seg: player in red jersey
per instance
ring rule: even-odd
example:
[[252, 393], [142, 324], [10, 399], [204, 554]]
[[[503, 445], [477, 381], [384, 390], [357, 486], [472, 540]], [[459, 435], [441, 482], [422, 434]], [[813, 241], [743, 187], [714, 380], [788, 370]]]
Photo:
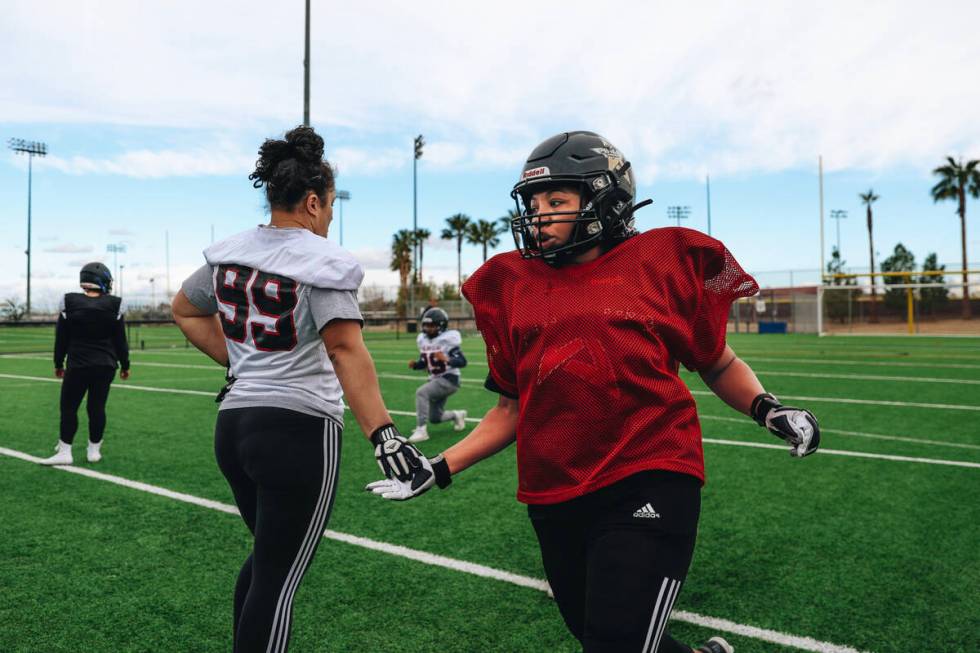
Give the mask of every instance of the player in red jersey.
[[[490, 372], [485, 385], [501, 397], [471, 434], [431, 461], [433, 474], [422, 468], [412, 480], [385, 479], [367, 487], [385, 498], [400, 500], [416, 497], [434, 484], [445, 487], [453, 475], [517, 441], [519, 500], [525, 502], [540, 545], [545, 570], [564, 621], [586, 651], [689, 653], [693, 650], [671, 638], [665, 626], [689, 567], [695, 542], [704, 472], [701, 432], [694, 399], [678, 373], [680, 364], [697, 371], [715, 395], [789, 443], [792, 456], [803, 457], [817, 450], [820, 429], [810, 411], [781, 406], [725, 342], [730, 303], [759, 289], [721, 242], [690, 229], [666, 228], [637, 233], [632, 214], [649, 201], [634, 204], [634, 179], [628, 160], [606, 140], [592, 132], [569, 132], [545, 140], [531, 154], [512, 193], [522, 214], [511, 223], [518, 250], [493, 257], [474, 274], [463, 286], [486, 344]], [[707, 653], [732, 653], [733, 647], [717, 636], [695, 650]]]

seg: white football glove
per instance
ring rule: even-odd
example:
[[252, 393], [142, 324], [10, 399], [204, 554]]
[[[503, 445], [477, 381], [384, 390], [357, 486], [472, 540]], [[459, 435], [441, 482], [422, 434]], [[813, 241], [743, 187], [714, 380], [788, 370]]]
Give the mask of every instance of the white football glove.
[[403, 501], [417, 497], [429, 490], [434, 485], [438, 485], [441, 489], [447, 487], [451, 482], [451, 478], [448, 465], [441, 454], [433, 459], [420, 458], [420, 465], [409, 479], [388, 478], [370, 483], [364, 489], [389, 500]]
[[751, 413], [756, 422], [765, 427], [772, 433], [790, 444], [790, 455], [796, 457], [804, 457], [813, 453], [818, 449], [820, 438], [819, 426], [815, 417], [810, 411], [781, 405], [773, 395], [766, 393], [757, 396], [752, 402]]

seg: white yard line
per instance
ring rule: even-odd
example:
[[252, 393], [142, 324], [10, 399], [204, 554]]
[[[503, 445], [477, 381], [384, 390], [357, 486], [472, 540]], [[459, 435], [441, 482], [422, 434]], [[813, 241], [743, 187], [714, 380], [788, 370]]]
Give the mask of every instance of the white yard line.
[[[549, 587], [544, 580], [513, 573], [487, 566], [389, 543], [327, 529], [322, 537], [458, 572], [496, 580], [539, 591], [546, 591]], [[727, 620], [679, 610], [673, 612], [672, 619], [740, 635], [746, 637], [817, 653], [862, 653], [854, 648], [821, 641], [808, 637], [799, 636], [737, 623]], [[85, 467], [67, 466], [58, 466], [53, 468], [189, 504], [233, 515], [240, 514], [235, 506], [100, 472]], [[0, 447], [0, 455], [38, 464], [42, 459], [19, 451]]]
[[[970, 468], [980, 468], [980, 463], [960, 461], [908, 457], [866, 452], [854, 452], [824, 449], [820, 449], [818, 453], [875, 459], [892, 461], [954, 466]], [[213, 397], [217, 393], [205, 391], [141, 386], [125, 383], [121, 383], [114, 386], [120, 389]], [[705, 443], [762, 448], [786, 449], [784, 445], [771, 444], [703, 438]], [[60, 379], [55, 378], [35, 377], [20, 375], [0, 374], [0, 379], [8, 379], [60, 383]], [[393, 410], [389, 409], [389, 413], [402, 416], [415, 416], [415, 411]], [[480, 423], [480, 418], [466, 418], [468, 423]]]
[[754, 361], [784, 363], [795, 363], [825, 365], [849, 365], [895, 367], [910, 367], [956, 369], [980, 369], [980, 364], [933, 363], [926, 361], [919, 362], [901, 361], [871, 361], [855, 359], [796, 358], [768, 357], [749, 355], [739, 356], [747, 361]]
[[[836, 434], [875, 439], [941, 446], [980, 450], [980, 445], [969, 444], [921, 438], [870, 433], [821, 427], [821, 433]], [[699, 414], [699, 419], [704, 420], [726, 421], [745, 425], [746, 417], [733, 417]]]
[[[805, 401], [837, 403], [848, 404], [903, 407], [971, 411], [980, 411], [980, 405], [945, 404], [880, 400], [869, 400], [845, 398], [804, 396], [800, 395], [785, 395], [780, 393], [778, 398], [783, 399]], [[691, 390], [691, 394], [697, 396], [717, 396], [709, 391]]]

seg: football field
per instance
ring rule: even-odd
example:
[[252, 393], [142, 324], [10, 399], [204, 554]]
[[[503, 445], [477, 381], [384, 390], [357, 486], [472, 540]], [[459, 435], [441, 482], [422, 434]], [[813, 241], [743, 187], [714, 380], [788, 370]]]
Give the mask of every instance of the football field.
[[[697, 548], [670, 627], [675, 637], [694, 644], [721, 633], [740, 653], [790, 651], [906, 653], [910, 651], [975, 652], [980, 647], [980, 339], [731, 335], [729, 343], [784, 403], [812, 409], [824, 428], [821, 451], [805, 460], [791, 459], [781, 442], [716, 399], [694, 374], [683, 373], [698, 403], [704, 433], [707, 476]], [[87, 418], [81, 409], [74, 468], [47, 468], [33, 463], [50, 455], [57, 438], [59, 382], [52, 374], [50, 330], [0, 329], [0, 393], [0, 652], [229, 651], [233, 583], [251, 544], [213, 455], [214, 395], [223, 383], [223, 370], [183, 343], [171, 326], [144, 334], [147, 349], [134, 351], [132, 377], [112, 385], [102, 463], [84, 463]], [[348, 412], [337, 500], [317, 555], [295, 599], [292, 650], [334, 652], [570, 652], [579, 650], [543, 589], [540, 555], [524, 509], [517, 501], [514, 447], [457, 476], [451, 487], [406, 503], [383, 502], [362, 489], [380, 476], [371, 449]], [[368, 336], [386, 402], [403, 434], [414, 426], [414, 391], [425, 377], [406, 368], [416, 354], [414, 340]], [[496, 399], [482, 387], [487, 368], [480, 337], [464, 337], [463, 385], [447, 407], [468, 409], [471, 427]], [[446, 424], [428, 427], [433, 438], [419, 448], [432, 456], [462, 436]]]

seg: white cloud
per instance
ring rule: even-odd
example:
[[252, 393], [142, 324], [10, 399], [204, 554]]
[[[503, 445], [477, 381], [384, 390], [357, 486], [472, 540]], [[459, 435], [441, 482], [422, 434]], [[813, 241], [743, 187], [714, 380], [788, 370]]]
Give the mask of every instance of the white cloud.
[[128, 228], [113, 228], [108, 230], [109, 235], [133, 236], [137, 234]]
[[[974, 31], [980, 17], [979, 3], [787, 3], [630, 3], [622, 31], [598, 27], [603, 11], [593, 2], [481, 3], [349, 3], [313, 8], [312, 119], [317, 127], [343, 127], [364, 141], [402, 142], [393, 148], [345, 144], [327, 152], [345, 173], [373, 174], [410, 165], [410, 138], [419, 131], [427, 134], [426, 163], [435, 167], [468, 166], [516, 167], [534, 142], [563, 129], [590, 128], [605, 134], [632, 158], [641, 179], [731, 174], [808, 166], [823, 152], [828, 170], [906, 165], [929, 166], [948, 151], [980, 154], [979, 86], [970, 83], [980, 50]], [[51, 2], [8, 2], [0, 32], [1, 53], [19, 64], [0, 69], [0, 84], [16, 91], [0, 102], [0, 122], [110, 123], [201, 128], [220, 133], [277, 129], [299, 122], [302, 86], [302, 13], [290, 5], [271, 8], [260, 3], [176, 1], [162, 4]], [[239, 174], [248, 171], [255, 157], [248, 148], [136, 149], [106, 158], [48, 156], [48, 164], [71, 173], [121, 174], [150, 178], [175, 175]], [[136, 24], [155, 26], [151, 32], [131, 29]]]

